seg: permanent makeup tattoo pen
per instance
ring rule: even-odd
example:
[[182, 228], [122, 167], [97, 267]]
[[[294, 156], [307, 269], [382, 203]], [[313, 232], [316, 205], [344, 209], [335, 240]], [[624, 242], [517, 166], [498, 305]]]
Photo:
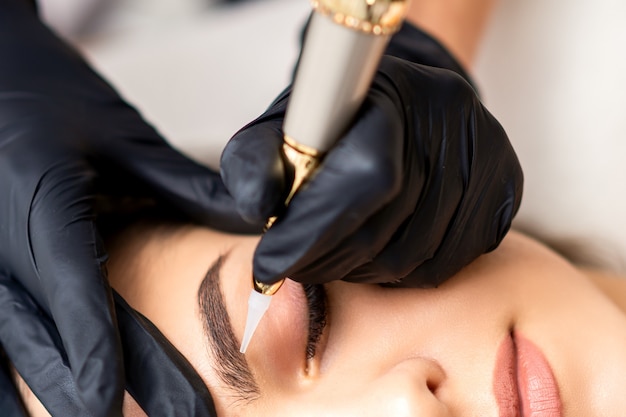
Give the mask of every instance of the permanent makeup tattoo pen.
[[[392, 33], [399, 29], [407, 10], [409, 0], [312, 0], [313, 10], [283, 125], [284, 137], [283, 150], [288, 161], [293, 165], [295, 176], [290, 193], [286, 200], [286, 206], [300, 186], [307, 180], [319, 165], [324, 155], [349, 125], [366, 96], [382, 55]], [[261, 319], [267, 310], [272, 297], [283, 283], [284, 279], [270, 285], [262, 283], [253, 278], [253, 287], [248, 303], [247, 319], [240, 351], [244, 354]], [[266, 225], [266, 231], [273, 223], [275, 218], [270, 218]]]

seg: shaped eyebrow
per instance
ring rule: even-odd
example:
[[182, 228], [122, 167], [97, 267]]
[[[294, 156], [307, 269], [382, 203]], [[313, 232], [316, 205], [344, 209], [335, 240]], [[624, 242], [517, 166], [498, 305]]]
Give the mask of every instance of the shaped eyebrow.
[[235, 395], [239, 401], [249, 402], [258, 398], [261, 393], [244, 356], [239, 352], [239, 346], [234, 334], [231, 321], [224, 302], [224, 298], [220, 283], [220, 271], [227, 255], [221, 255], [209, 268], [198, 290], [198, 302], [202, 318], [204, 331], [215, 362], [213, 366], [218, 376]]

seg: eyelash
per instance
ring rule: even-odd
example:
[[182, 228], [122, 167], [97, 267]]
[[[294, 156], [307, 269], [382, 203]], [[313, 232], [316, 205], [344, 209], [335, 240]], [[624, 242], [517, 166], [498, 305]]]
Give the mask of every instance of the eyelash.
[[303, 284], [304, 291], [307, 302], [309, 314], [309, 324], [306, 351], [306, 359], [309, 360], [315, 356], [318, 344], [327, 323], [327, 316], [326, 293], [323, 285]]

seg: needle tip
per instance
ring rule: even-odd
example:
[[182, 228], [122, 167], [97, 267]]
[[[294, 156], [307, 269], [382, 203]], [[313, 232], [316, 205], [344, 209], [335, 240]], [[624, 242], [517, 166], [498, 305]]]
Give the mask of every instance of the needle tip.
[[245, 353], [247, 349], [252, 337], [262, 318], [269, 307], [272, 297], [273, 296], [261, 294], [253, 289], [248, 300], [248, 308], [246, 321], [242, 343], [240, 349], [240, 353]]

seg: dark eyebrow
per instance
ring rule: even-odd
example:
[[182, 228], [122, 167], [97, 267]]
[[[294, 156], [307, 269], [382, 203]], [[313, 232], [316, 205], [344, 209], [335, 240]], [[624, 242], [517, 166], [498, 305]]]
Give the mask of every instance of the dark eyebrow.
[[224, 302], [224, 298], [220, 283], [220, 271], [227, 255], [221, 255], [209, 268], [198, 290], [198, 301], [202, 318], [204, 331], [207, 338], [209, 347], [215, 359], [213, 366], [218, 376], [235, 394], [239, 401], [249, 402], [258, 398], [261, 393], [244, 356], [239, 351], [239, 346], [234, 334], [231, 322]]

